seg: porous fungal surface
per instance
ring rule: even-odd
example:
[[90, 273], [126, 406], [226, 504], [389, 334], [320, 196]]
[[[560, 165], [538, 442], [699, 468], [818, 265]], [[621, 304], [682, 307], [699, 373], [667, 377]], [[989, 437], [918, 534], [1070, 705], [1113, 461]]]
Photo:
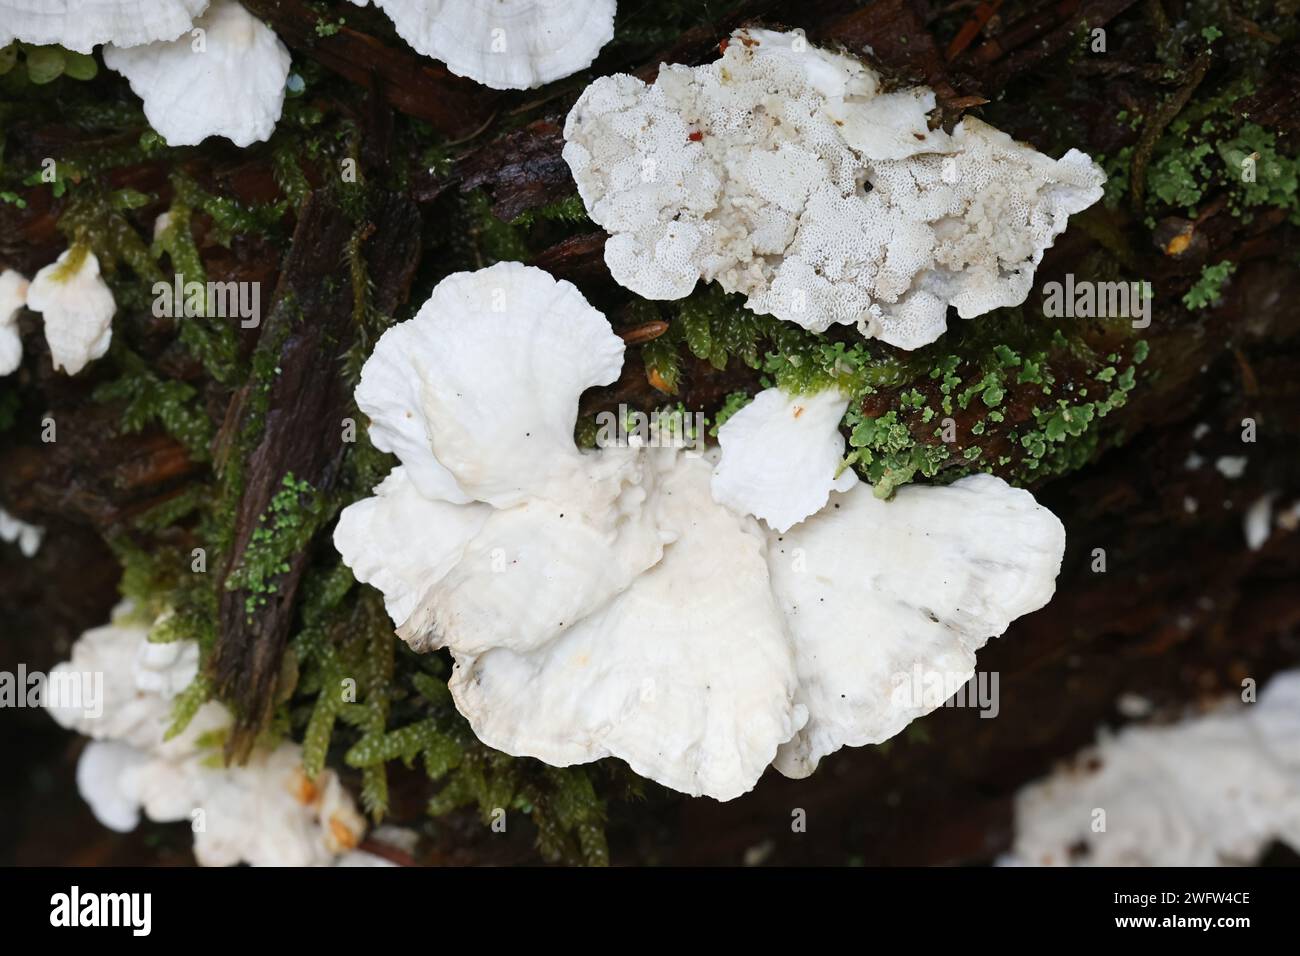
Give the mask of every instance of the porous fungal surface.
[[1254, 864], [1271, 842], [1280, 840], [1300, 852], [1300, 670], [1277, 675], [1260, 694], [1257, 703], [1226, 703], [1210, 713], [1167, 726], [1131, 726], [1116, 734], [1108, 734], [1049, 777], [1025, 787], [1016, 798], [1016, 833], [1013, 854], [1001, 861], [1005, 864], [1043, 866], [1209, 866]]
[[[870, 485], [837, 480], [843, 443], [837, 432], [844, 399], [833, 394], [798, 400], [776, 393], [752, 417], [791, 417], [789, 446], [774, 453], [808, 458], [759, 487], [726, 477], [743, 465], [752, 439], [744, 421], [718, 457], [641, 439], [580, 452], [572, 439], [580, 393], [618, 378], [624, 343], [572, 285], [516, 262], [444, 279], [415, 318], [386, 331], [363, 370], [356, 396], [377, 447], [393, 450], [402, 461], [370, 497], [343, 510], [334, 543], [357, 578], [381, 589], [399, 635], [418, 651], [449, 647], [456, 663], [449, 685], [456, 704], [481, 740], [494, 748], [564, 766], [616, 755], [642, 775], [685, 793], [729, 800], [752, 788], [768, 765], [797, 778], [813, 772], [820, 758], [840, 748], [883, 741], [940, 705], [974, 673], [975, 652], [1008, 624], [1051, 599], [1064, 545], [1062, 525], [1027, 492], [983, 474], [943, 487], [908, 487], [889, 502], [873, 496]], [[804, 482], [813, 490], [788, 509], [769, 513], [777, 489]], [[789, 531], [765, 529], [748, 507]], [[715, 465], [728, 493], [715, 500]], [[799, 400], [813, 410], [795, 416]]]
[[800, 34], [742, 29], [732, 36], [719, 60], [704, 66], [663, 65], [652, 86], [626, 74], [599, 78], [587, 88], [567, 117], [564, 154], [591, 218], [611, 233], [604, 255], [615, 280], [647, 299], [686, 297], [701, 278], [748, 296], [747, 307], [820, 332], [835, 324], [856, 325], [863, 334], [911, 350], [942, 335], [949, 304], [965, 319], [1024, 302], [1043, 252], [1066, 227], [1069, 217], [1102, 198], [1103, 172], [1088, 156], [1074, 149], [1056, 161], [969, 116], [949, 134], [928, 124], [935, 94], [924, 87], [885, 93], [875, 71], [854, 58], [811, 47]]

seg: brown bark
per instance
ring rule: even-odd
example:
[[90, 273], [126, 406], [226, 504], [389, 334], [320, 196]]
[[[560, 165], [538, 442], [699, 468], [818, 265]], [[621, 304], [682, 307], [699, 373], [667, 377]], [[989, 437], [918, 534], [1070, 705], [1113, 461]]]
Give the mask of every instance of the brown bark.
[[[352, 401], [341, 372], [344, 356], [356, 338], [352, 283], [335, 280], [357, 226], [325, 194], [315, 193], [304, 204], [261, 336], [277, 351], [277, 370], [264, 413], [249, 410], [251, 384], [231, 403], [222, 434], [236, 437], [249, 425], [248, 415], [260, 416], [261, 438], [249, 453], [228, 574], [240, 566], [259, 523], [287, 474], [327, 495], [336, 484], [344, 451], [343, 422]], [[245, 588], [222, 588], [219, 632], [210, 667], [219, 693], [236, 708], [237, 732], [231, 739], [231, 751], [244, 755], [274, 708], [284, 649], [292, 623], [298, 585], [310, 553], [305, 549], [291, 557], [288, 570], [277, 576], [275, 591], [251, 612], [245, 605], [251, 595]], [[367, 255], [379, 310], [389, 313], [404, 299], [418, 259], [420, 228], [413, 206], [406, 200], [390, 196], [365, 227], [372, 240]], [[237, 446], [219, 450], [216, 458], [243, 452]]]

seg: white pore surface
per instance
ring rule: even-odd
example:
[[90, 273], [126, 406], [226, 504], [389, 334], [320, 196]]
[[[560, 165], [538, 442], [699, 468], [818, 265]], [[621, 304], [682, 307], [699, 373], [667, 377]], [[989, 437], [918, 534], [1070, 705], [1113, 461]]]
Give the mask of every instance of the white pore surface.
[[965, 319], [1025, 301], [1042, 253], [1067, 226], [1068, 217], [1100, 199], [1104, 175], [1090, 158], [1074, 149], [1056, 161], [973, 118], [965, 118], [950, 135], [928, 125], [935, 94], [924, 87], [882, 94], [878, 76], [859, 60], [810, 47], [799, 34], [740, 29], [719, 60], [704, 66], [663, 65], [652, 86], [624, 73], [599, 79], [590, 85], [567, 116], [564, 153], [589, 215], [611, 234], [604, 252], [614, 279], [646, 299], [686, 297], [701, 278], [747, 296], [747, 307], [820, 332], [834, 324], [856, 325], [863, 334], [911, 350], [941, 335], [949, 304]]

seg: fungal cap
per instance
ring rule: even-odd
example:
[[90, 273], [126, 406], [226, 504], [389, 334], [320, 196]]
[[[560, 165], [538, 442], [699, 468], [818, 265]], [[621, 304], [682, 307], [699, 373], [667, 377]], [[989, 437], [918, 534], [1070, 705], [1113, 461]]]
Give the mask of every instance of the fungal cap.
[[101, 357], [107, 352], [112, 336], [111, 320], [116, 308], [111, 291], [101, 277], [97, 258], [85, 245], [74, 245], [60, 255], [57, 261], [40, 269], [27, 288], [27, 307], [43, 315], [45, 334], [55, 369], [75, 376], [88, 362]]
[[194, 25], [206, 32], [202, 43], [186, 34], [174, 40], [131, 46], [107, 45], [104, 50], [105, 65], [127, 77], [133, 91], [143, 100], [145, 114], [150, 124], [170, 146], [197, 145], [209, 136], [220, 135], [241, 147], [269, 139], [281, 114], [291, 60], [288, 50], [275, 34], [235, 0], [213, 0], [212, 5]]
[[194, 19], [207, 8], [209, 0], [0, 0], [0, 48], [16, 39], [29, 44], [56, 45], [85, 54], [91, 53], [94, 46], [109, 43], [125, 46], [132, 46], [176, 38], [190, 29]]
[[827, 390], [809, 395], [790, 395], [772, 387], [758, 393], [751, 402], [728, 419], [717, 432], [721, 455], [712, 477], [713, 499], [741, 514], [749, 514], [764, 520], [770, 528], [782, 533], [824, 507], [832, 491], [846, 491], [858, 481], [852, 468], [841, 469], [845, 444], [838, 427], [849, 402], [838, 390]]
[[590, 66], [601, 48], [612, 39], [616, 0], [434, 0], [375, 0], [375, 5], [387, 13], [399, 35], [417, 52], [443, 61], [454, 75], [464, 76], [495, 89], [529, 89], [570, 75]]

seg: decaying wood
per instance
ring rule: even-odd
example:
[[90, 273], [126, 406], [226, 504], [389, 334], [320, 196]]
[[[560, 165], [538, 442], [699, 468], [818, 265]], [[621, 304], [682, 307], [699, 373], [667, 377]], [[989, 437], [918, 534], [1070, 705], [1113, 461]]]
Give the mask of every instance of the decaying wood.
[[[1147, 228], [1128, 210], [1092, 209], [1077, 218], [1042, 263], [1037, 284], [1061, 277], [1104, 247], [1132, 276], [1153, 282], [1159, 306], [1144, 337], [1152, 351], [1128, 406], [1113, 415], [1127, 442], [1077, 473], [1040, 485], [1035, 494], [1066, 523], [1069, 544], [1055, 599], [982, 650], [979, 667], [1001, 676], [999, 719], [982, 721], [973, 710], [941, 709], [886, 747], [842, 750], [802, 782], [767, 774], [753, 793], [728, 804], [683, 799], [650, 786], [648, 802], [611, 807], [614, 862], [737, 863], [749, 852], [774, 863], [965, 863], [989, 860], [1008, 844], [1014, 789], [1090, 740], [1098, 725], [1120, 723], [1115, 701], [1123, 694], [1140, 694], [1164, 717], [1300, 660], [1300, 532], [1277, 528], [1258, 552], [1243, 543], [1242, 515], [1264, 495], [1275, 494], [1278, 509], [1300, 497], [1300, 277], [1287, 262], [1296, 232], [1276, 210], [1259, 210], [1251, 223], [1231, 215], [1221, 196], [1206, 196], [1195, 217]], [[98, 535], [183, 488], [194, 474], [178, 444], [156, 431], [102, 441], [112, 422], [83, 393], [90, 385], [53, 376], [40, 384], [59, 420], [59, 444], [44, 447], [27, 433], [0, 453], [0, 499], [19, 516], [51, 524], [44, 551], [18, 575], [5, 552], [0, 611], [29, 656], [45, 652], [47, 633], [62, 641], [104, 620], [115, 597], [111, 574], [84, 570], [109, 565]], [[360, 9], [334, 37], [316, 37], [316, 15], [303, 0], [245, 0], [295, 50], [372, 92], [366, 109], [385, 103], [457, 138], [452, 175], [443, 180], [415, 169], [412, 195], [427, 216], [448, 189], [485, 189], [502, 221], [573, 194], [559, 132], [580, 82], [544, 99], [485, 91], [384, 36], [382, 17]], [[748, 22], [804, 26], [811, 39], [870, 54], [893, 81], [930, 83], [949, 120], [1018, 82], [1052, 83], [1043, 62], [1089, 29], [1123, 15], [1136, 0], [1061, 0], [1030, 9], [1009, 2], [948, 62], [952, 39], [927, 28], [939, 5], [910, 0], [814, 0], [799, 6], [769, 1], [737, 3], [645, 62], [597, 64], [652, 80], [660, 62], [708, 62], [732, 27]], [[286, 472], [327, 490], [338, 474], [341, 420], [348, 403], [338, 371], [355, 329], [342, 249], [359, 227], [318, 194], [302, 211], [262, 336], [287, 327], [263, 436], [252, 451], [238, 518], [237, 560]], [[223, 597], [214, 673], [246, 732], [267, 716], [306, 554], [277, 583], [279, 593], [249, 618], [241, 591]], [[1092, 150], [1112, 155], [1142, 134], [1112, 122], [1118, 104], [1149, 116], [1178, 84], [1157, 85], [1153, 65], [1111, 57], [1080, 62], [1089, 79], [1081, 119]], [[404, 297], [419, 255], [420, 214], [395, 196], [375, 214], [365, 248], [379, 310], [388, 312]], [[33, 188], [25, 210], [0, 202], [0, 262], [31, 272], [64, 248], [48, 189]], [[577, 284], [595, 303], [619, 293], [603, 264], [604, 231], [573, 235], [535, 253], [533, 263]], [[1240, 110], [1280, 136], [1300, 133], [1300, 65], [1283, 49], [1265, 85]], [[275, 197], [268, 155], [240, 158], [206, 148], [189, 173], [246, 199]], [[475, 821], [448, 824], [448, 861], [516, 861], [531, 858], [527, 833], [485, 837]], [[691, 409], [714, 407], [753, 376], [684, 355], [679, 400]], [[277, 265], [264, 249], [205, 243], [207, 222], [196, 214], [194, 230], [210, 275], [273, 276]], [[583, 412], [624, 402], [640, 409], [663, 403], [632, 349], [618, 383], [583, 398]], [[1178, 301], [1206, 264], [1225, 260], [1238, 266], [1221, 304], [1190, 313]], [[423, 773], [394, 774], [394, 807], [417, 818], [428, 795]], [[386, 163], [386, 112], [361, 116], [366, 166]], [[147, 164], [113, 174], [167, 202], [166, 167]], [[659, 330], [617, 307], [608, 310], [616, 331], [634, 338]], [[56, 152], [75, 130], [31, 130], [30, 149]], [[1249, 452], [1250, 467], [1234, 482], [1214, 468], [1215, 458]], [[248, 408], [236, 396], [218, 443], [229, 448]], [[1242, 419], [1257, 421], [1261, 438], [1247, 450], [1239, 438]], [[808, 832], [790, 832], [791, 808], [807, 810]], [[1175, 256], [1167, 239], [1188, 229], [1193, 239]], [[1035, 116], [1007, 131], [1033, 141]], [[1106, 549], [1106, 572], [1092, 570], [1093, 549]], [[231, 397], [217, 391], [211, 399], [218, 412]], [[996, 428], [981, 443], [997, 448]]]
[[364, 89], [379, 89], [393, 108], [429, 123], [437, 130], [453, 136], [465, 136], [482, 126], [494, 111], [497, 95], [472, 81], [454, 75], [438, 62], [419, 56], [399, 41], [387, 45], [372, 35], [344, 25], [333, 36], [319, 36], [316, 27], [321, 17], [303, 0], [249, 0], [243, 5], [270, 25], [283, 42]]
[[[341, 372], [344, 356], [356, 337], [352, 283], [338, 280], [349, 242], [358, 228], [324, 193], [314, 193], [303, 206], [262, 333], [263, 341], [282, 342], [258, 442], [249, 454], [228, 575], [238, 568], [283, 478], [290, 474], [325, 494], [336, 484], [344, 451], [343, 422], [352, 400]], [[310, 554], [305, 550], [289, 559], [290, 569], [276, 578], [276, 592], [251, 612], [246, 606], [247, 590], [223, 588], [211, 672], [217, 689], [236, 711], [236, 733], [230, 737], [229, 752], [243, 756], [274, 707], [282, 657], [292, 622], [298, 585]], [[377, 309], [389, 314], [405, 296], [420, 253], [420, 221], [410, 201], [391, 195], [372, 213], [370, 234], [376, 247], [366, 249]], [[250, 413], [246, 396], [232, 403], [223, 434], [238, 435]]]

